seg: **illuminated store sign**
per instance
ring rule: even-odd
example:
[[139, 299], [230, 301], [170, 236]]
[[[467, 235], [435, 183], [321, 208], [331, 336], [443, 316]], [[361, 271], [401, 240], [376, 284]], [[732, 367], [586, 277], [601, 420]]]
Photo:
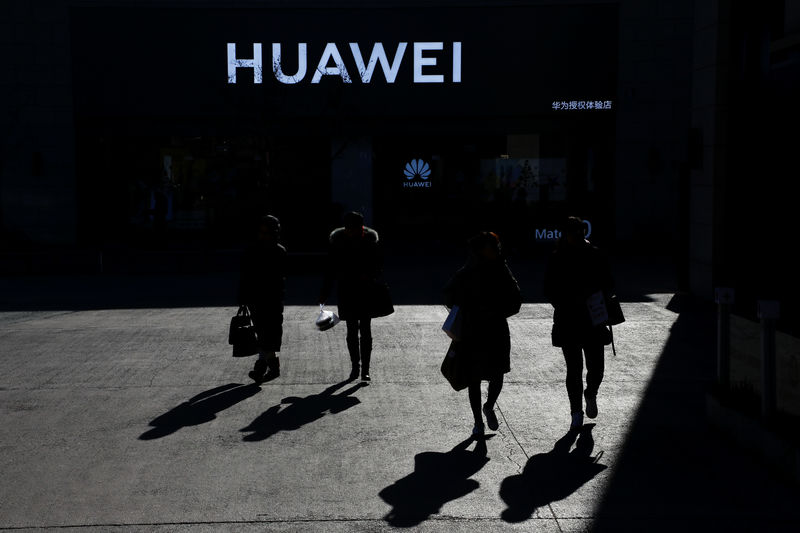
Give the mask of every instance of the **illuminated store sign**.
[[404, 169], [404, 175], [407, 181], [403, 183], [403, 188], [417, 188], [419, 187], [430, 188], [432, 182], [428, 181], [431, 175], [431, 169], [429, 164], [421, 159], [415, 159], [407, 163]]
[[[554, 241], [560, 238], [562, 233], [558, 230], [542, 228], [543, 229], [535, 229], [535, 240], [540, 241]], [[591, 236], [592, 231], [592, 227], [591, 222], [587, 220], [582, 220], [586, 228], [584, 238], [587, 239]]]
[[608, 110], [612, 109], [612, 101], [608, 100], [572, 100], [568, 101], [552, 101], [552, 109], [558, 111], [594, 110]]
[[[375, 43], [366, 62], [358, 43], [351, 42], [348, 46], [362, 84], [370, 84], [379, 62], [385, 81], [390, 84], [395, 83], [403, 58], [410, 54], [413, 65], [413, 83], [444, 83], [448, 80], [439, 68], [438, 50], [443, 52], [446, 42], [415, 42], [411, 43], [399, 42], [393, 54], [387, 52], [382, 42]], [[281, 43], [271, 43], [271, 70], [276, 80], [284, 84], [298, 84], [307, 78], [309, 68], [307, 43], [297, 43], [297, 56], [296, 71], [292, 73], [283, 72], [283, 49]], [[250, 57], [241, 58], [235, 43], [227, 43], [227, 70], [228, 84], [237, 84], [237, 71], [240, 67], [253, 69], [253, 84], [263, 84], [263, 56], [262, 43], [253, 43]], [[346, 66], [339, 48], [336, 43], [328, 42], [310, 77], [310, 84], [318, 84], [324, 76], [340, 77], [343, 83], [353, 83], [352, 78]], [[453, 42], [449, 45], [452, 49], [449, 82], [461, 83], [462, 53], [461, 42]], [[411, 52], [406, 54], [407, 48], [411, 48]]]

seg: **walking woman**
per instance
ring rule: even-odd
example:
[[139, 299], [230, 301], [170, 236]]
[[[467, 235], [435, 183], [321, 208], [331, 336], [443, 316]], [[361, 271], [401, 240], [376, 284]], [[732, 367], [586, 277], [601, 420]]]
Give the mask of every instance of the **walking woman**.
[[265, 215], [260, 222], [256, 240], [245, 250], [242, 261], [238, 301], [249, 308], [257, 335], [258, 357], [249, 376], [257, 383], [271, 380], [280, 376], [280, 363], [278, 355], [282, 343], [286, 266], [286, 250], [279, 242], [281, 228], [279, 219], [271, 215]]
[[[593, 325], [589, 309], [589, 298], [601, 290], [606, 295], [613, 294], [614, 282], [607, 259], [603, 253], [584, 238], [584, 222], [578, 217], [568, 217], [563, 225], [561, 236], [547, 263], [544, 280], [544, 295], [554, 308], [552, 336], [552, 345], [561, 348], [566, 364], [566, 386], [571, 412], [571, 431], [582, 428], [584, 415], [583, 402], [585, 398], [587, 417], [594, 418], [598, 415], [597, 396], [604, 373], [604, 346], [611, 343], [610, 331], [604, 324]], [[583, 383], [583, 365], [584, 357], [586, 362], [586, 389]]]
[[[518, 283], [504, 260], [499, 239], [493, 232], [482, 232], [469, 239], [469, 255], [466, 264], [458, 270], [444, 288], [445, 304], [450, 308], [457, 305], [463, 314], [458, 357], [464, 357], [470, 369], [471, 382], [468, 386], [468, 397], [474, 420], [473, 436], [484, 435], [483, 415], [491, 431], [500, 427], [493, 409], [503, 387], [504, 374], [510, 372], [510, 337], [507, 318], [517, 313], [521, 306], [521, 295]], [[486, 402], [481, 406], [481, 381], [488, 381], [488, 394]]]
[[320, 304], [325, 304], [336, 283], [337, 287], [339, 317], [346, 322], [347, 333], [346, 340], [352, 366], [349, 378], [354, 381], [360, 373], [362, 381], [370, 381], [370, 366], [373, 341], [371, 331], [371, 320], [392, 311], [390, 301], [382, 301], [381, 295], [388, 299], [388, 289], [380, 281], [382, 270], [382, 262], [378, 234], [374, 229], [364, 226], [363, 214], [356, 212], [350, 212], [344, 215], [343, 227], [335, 229], [329, 236], [329, 265], [320, 296]]

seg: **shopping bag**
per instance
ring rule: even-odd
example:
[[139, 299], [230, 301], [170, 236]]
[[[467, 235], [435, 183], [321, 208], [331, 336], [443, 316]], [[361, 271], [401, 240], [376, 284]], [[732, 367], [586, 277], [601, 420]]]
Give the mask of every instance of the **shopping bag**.
[[320, 307], [320, 311], [318, 316], [315, 322], [316, 327], [321, 331], [325, 331], [332, 328], [341, 321], [335, 313], [328, 311], [324, 309], [324, 303]]
[[618, 297], [615, 295], [611, 295], [606, 298], [606, 303], [608, 316], [608, 320], [607, 324], [610, 326], [617, 325], [623, 323], [625, 320]]
[[257, 339], [257, 335], [247, 306], [241, 305], [238, 310], [237, 314], [231, 319], [228, 342], [233, 346], [233, 357], [244, 357], [253, 355], [258, 353]]
[[442, 374], [454, 390], [459, 391], [468, 387], [470, 381], [469, 374], [469, 367], [459, 342], [452, 341], [442, 363], [440, 369]]
[[603, 291], [597, 291], [587, 298], [586, 303], [593, 326], [597, 326], [605, 324], [608, 322], [608, 311], [606, 305], [605, 297]]
[[463, 317], [463, 313], [457, 305], [454, 305], [451, 309], [442, 327], [442, 329], [451, 339], [456, 341], [461, 340]]

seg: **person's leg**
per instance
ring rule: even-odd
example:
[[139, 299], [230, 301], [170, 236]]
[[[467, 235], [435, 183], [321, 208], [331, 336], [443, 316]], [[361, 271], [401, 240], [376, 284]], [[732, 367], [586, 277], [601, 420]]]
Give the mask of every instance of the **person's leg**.
[[494, 407], [503, 386], [503, 374], [500, 375], [490, 380], [489, 380], [487, 400], [483, 407], [483, 411], [488, 425], [491, 430], [497, 430], [499, 427], [499, 423], [494, 411]]
[[[266, 362], [267, 370], [264, 380], [267, 381], [276, 378], [280, 375], [280, 363], [278, 355], [282, 344], [283, 320], [283, 312], [273, 311], [261, 318], [264, 323], [262, 329], [262, 344], [265, 348], [264, 353], [264, 358]], [[259, 357], [263, 357], [260, 351]]]
[[487, 399], [486, 404], [489, 408], [493, 408], [502, 390], [504, 382], [504, 377], [501, 373], [500, 375], [496, 377], [489, 381]]
[[371, 333], [371, 318], [364, 318], [359, 321], [360, 345], [361, 374], [362, 380], [369, 381], [370, 379], [370, 364], [373, 340]]
[[358, 332], [358, 320], [354, 319], [346, 320], [346, 342], [352, 366], [350, 375], [350, 379], [356, 379], [358, 376], [360, 365], [360, 356]]
[[481, 412], [481, 381], [475, 381], [468, 386], [468, 394], [470, 405], [474, 419], [475, 425], [473, 431], [475, 435], [483, 434], [483, 420]]
[[572, 426], [574, 428], [582, 424], [583, 410], [582, 391], [583, 393], [583, 354], [580, 346], [564, 346], [562, 349], [566, 365], [566, 377], [565, 381], [570, 407], [570, 411], [573, 417]]
[[584, 351], [586, 360], [586, 390], [583, 392], [586, 400], [586, 414], [591, 418], [595, 418], [598, 412], [597, 408], [596, 399], [599, 388], [604, 376], [604, 346], [601, 344], [595, 344], [584, 347]]
[[268, 369], [268, 365], [267, 361], [269, 353], [269, 348], [265, 342], [267, 332], [265, 327], [266, 323], [262, 315], [260, 307], [254, 304], [249, 304], [248, 308], [253, 326], [256, 332], [258, 355], [252, 370], [248, 373], [249, 377], [259, 384], [264, 380], [264, 376]]

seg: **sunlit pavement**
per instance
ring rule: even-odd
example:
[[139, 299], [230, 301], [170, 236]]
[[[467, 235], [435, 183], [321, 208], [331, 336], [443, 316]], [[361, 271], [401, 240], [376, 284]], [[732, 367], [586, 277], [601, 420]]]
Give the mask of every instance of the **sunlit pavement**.
[[453, 392], [438, 370], [449, 341], [440, 328], [447, 311], [441, 306], [398, 305], [393, 316], [375, 320], [372, 383], [343, 382], [349, 372], [343, 323], [326, 333], [314, 330], [317, 306], [289, 306], [286, 311], [280, 378], [255, 387], [246, 376], [253, 359], [233, 359], [226, 334], [234, 306], [96, 310], [5, 311], [0, 318], [0, 530], [149, 531], [383, 531], [397, 528], [434, 531], [798, 531], [800, 491], [776, 477], [707, 427], [702, 403], [713, 368], [713, 313], [662, 293], [622, 302], [628, 321], [615, 329], [616, 356], [606, 349], [606, 376], [599, 399], [600, 414], [578, 435], [567, 435], [569, 417], [560, 352], [550, 345], [550, 306], [529, 303], [511, 320], [512, 366], [498, 403], [499, 429], [480, 441], [469, 440], [472, 427], [466, 392]]

